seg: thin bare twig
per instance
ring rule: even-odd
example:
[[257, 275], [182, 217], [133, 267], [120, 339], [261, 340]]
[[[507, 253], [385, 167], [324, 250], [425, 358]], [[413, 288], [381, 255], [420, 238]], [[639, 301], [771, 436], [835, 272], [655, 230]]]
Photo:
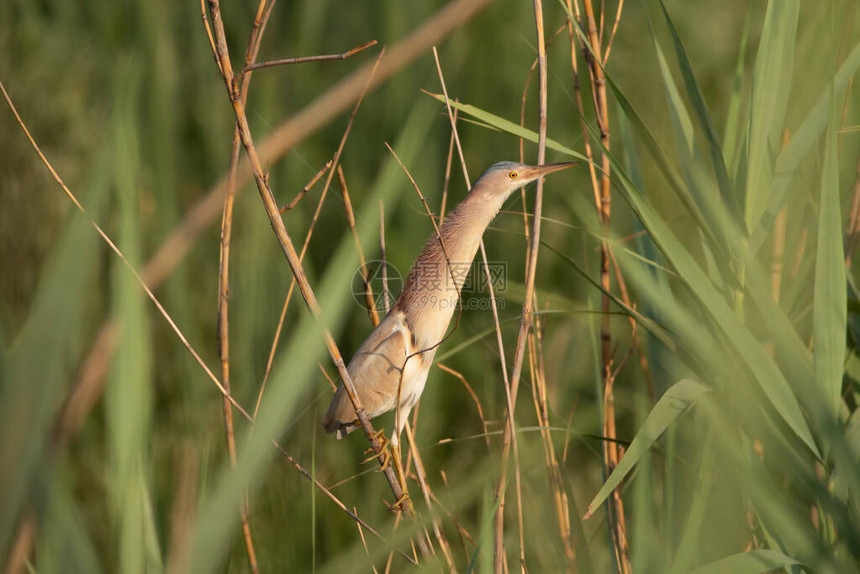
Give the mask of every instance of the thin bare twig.
[[360, 270], [364, 284], [365, 291], [364, 292], [366, 306], [374, 328], [379, 324], [380, 320], [377, 309], [372, 286], [369, 277], [369, 273], [365, 257], [357, 231], [354, 213], [346, 181], [341, 166], [338, 164], [338, 178], [340, 189], [341, 189], [348, 226], [352, 235], [355, 246], [359, 256]]
[[332, 165], [332, 160], [329, 160], [313, 177], [302, 189], [289, 204], [279, 209], [279, 213], [282, 214], [293, 209], [307, 192], [322, 178]]
[[[443, 185], [439, 219], [440, 224], [443, 223], [446, 211], [447, 200], [453, 156], [456, 135], [456, 131], [452, 129], [449, 144], [449, 148], [446, 163], [446, 167]], [[452, 123], [455, 127], [456, 125], [458, 114], [458, 108], [453, 109]]]
[[[598, 34], [591, 0], [583, 0], [587, 44], [583, 42], [582, 51], [589, 71], [593, 99], [602, 146], [605, 151], [601, 155], [601, 176], [599, 190], [595, 186], [595, 194], [599, 199], [597, 207], [603, 226], [608, 230], [610, 218], [611, 192], [610, 183], [610, 164], [607, 152], [610, 148], [610, 138], [606, 87], [602, 64], [605, 60], [601, 56], [601, 42]], [[610, 249], [606, 241], [601, 241], [600, 281], [604, 292], [601, 297], [602, 319], [600, 333], [603, 382], [604, 389], [603, 412], [603, 435], [611, 439], [603, 442], [604, 460], [604, 472], [608, 476], [617, 465], [620, 455], [616, 439], [614, 395], [614, 381], [612, 375], [612, 353], [609, 310], [610, 300], [606, 293], [610, 291]], [[622, 574], [628, 574], [631, 570], [623, 504], [619, 487], [613, 493], [607, 502], [609, 513], [609, 522], [617, 565]]]
[[280, 59], [247, 65], [240, 71], [236, 75], [237, 78], [241, 78], [245, 74], [254, 70], [278, 66], [321, 61], [344, 60], [377, 44], [377, 40], [371, 40], [340, 54], [319, 55], [303, 57]]
[[405, 429], [410, 448], [410, 451], [414, 459], [415, 467], [415, 471], [418, 483], [424, 497], [426, 505], [432, 516], [431, 521], [434, 534], [448, 566], [449, 572], [456, 573], [457, 571], [453, 561], [450, 546], [442, 531], [438, 518], [434, 513], [430, 487], [426, 480], [426, 475], [422, 459], [414, 439], [413, 433], [410, 425], [406, 425]]
[[[497, 507], [495, 521], [494, 552], [494, 570], [496, 574], [501, 574], [505, 558], [504, 545], [504, 506], [511, 441], [515, 442], [514, 421], [517, 394], [522, 368], [528, 332], [532, 322], [532, 305], [542, 218], [543, 177], [537, 181], [534, 205], [533, 227], [528, 252], [525, 294], [516, 344], [511, 380], [510, 400], [502, 442], [502, 467], [495, 495]], [[542, 165], [545, 160], [547, 117], [547, 82], [546, 51], [541, 0], [533, 0], [538, 56], [539, 84], [539, 120], [537, 164]], [[521, 551], [521, 570], [526, 570]]]
[[379, 235], [380, 253], [382, 280], [383, 304], [386, 315], [390, 310], [391, 303], [390, 300], [390, 294], [388, 286], [387, 261], [386, 254], [385, 227], [385, 219], [384, 204], [382, 200], [379, 200]]
[[436, 366], [457, 378], [461, 381], [470, 395], [476, 405], [479, 418], [481, 422], [483, 434], [488, 448], [490, 447], [490, 441], [488, 431], [488, 427], [479, 398], [465, 377], [459, 372], [441, 363], [437, 363]]
[[[224, 204], [221, 233], [219, 267], [217, 320], [218, 328], [218, 348], [221, 367], [222, 382], [227, 390], [231, 392], [229, 353], [229, 273], [233, 213], [236, 185], [236, 175], [241, 149], [240, 135], [236, 127], [233, 137], [230, 164], [228, 172], [228, 186]], [[268, 3], [264, 0], [260, 0], [245, 55], [246, 64], [253, 63], [258, 53], [261, 39], [275, 2]], [[259, 572], [248, 515], [248, 496], [246, 491], [245, 499], [240, 512], [243, 537], [248, 557], [250, 571], [254, 573]], [[235, 468], [237, 461], [233, 416], [231, 404], [224, 398], [222, 406], [230, 465]], [[243, 105], [247, 101], [252, 75], [248, 74], [241, 80], [239, 88]], [[201, 14], [211, 41], [211, 31], [206, 18], [204, 1], [200, 1]]]

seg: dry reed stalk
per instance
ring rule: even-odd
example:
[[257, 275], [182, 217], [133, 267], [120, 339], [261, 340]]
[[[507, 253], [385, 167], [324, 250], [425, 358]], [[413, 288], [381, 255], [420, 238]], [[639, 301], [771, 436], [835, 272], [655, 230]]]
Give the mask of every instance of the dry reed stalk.
[[[436, 495], [431, 492], [430, 495], [436, 505], [441, 508], [448, 518], [457, 526], [458, 536], [460, 540], [464, 555], [468, 556], [468, 551], [466, 547], [466, 541], [476, 548], [477, 544], [474, 538], [462, 524], [453, 513], [450, 512]], [[444, 471], [440, 471], [440, 476], [446, 490], [449, 490], [449, 485], [447, 475]]]
[[56, 182], [77, 208], [88, 220], [91, 225], [102, 239], [132, 274], [135, 279], [186, 349], [192, 356], [223, 395], [228, 398], [233, 406], [246, 417], [250, 417], [245, 409], [234, 400], [208, 366], [192, 346], [147, 284], [143, 280], [140, 274], [129, 261], [113, 241], [84, 208], [64, 182], [58, 173], [43, 153], [24, 123], [6, 90], [4, 85], [0, 81], [0, 89], [9, 107], [40, 159], [47, 168]]
[[386, 316], [390, 310], [390, 293], [388, 287], [387, 262], [385, 235], [385, 223], [384, 202], [379, 199], [379, 240], [382, 278], [383, 300], [384, 308]]
[[376, 306], [372, 286], [369, 280], [367, 264], [360, 240], [357, 232], [355, 218], [349, 193], [345, 178], [341, 166], [338, 164], [338, 180], [342, 195], [348, 226], [352, 235], [359, 257], [360, 265], [360, 269], [364, 283], [365, 289], [365, 301], [367, 305], [370, 318], [374, 327], [378, 325], [380, 320]]
[[[501, 364], [501, 368], [508, 409], [510, 410], [513, 404], [509, 385], [503, 342], [495, 296], [483, 239], [478, 242], [490, 298], [490, 306], [493, 312], [494, 326]], [[471, 183], [456, 125], [456, 116], [452, 111], [446, 85], [438, 56], [438, 53], [434, 45], [433, 50], [434, 58], [444, 97], [448, 116], [451, 124], [453, 140], [457, 149], [467, 188], [471, 188]], [[521, 486], [519, 467], [518, 451], [515, 443], [516, 475], [519, 524], [521, 558], [524, 562], [524, 547], [522, 521]]]
[[322, 176], [326, 174], [333, 164], [333, 160], [329, 160], [311, 179], [297, 194], [288, 204], [278, 210], [280, 214], [282, 214], [295, 208], [298, 203], [322, 177]]
[[[228, 171], [228, 183], [222, 218], [219, 265], [217, 321], [217, 339], [222, 381], [227, 392], [231, 392], [231, 386], [229, 355], [229, 270], [233, 215], [236, 184], [236, 173], [241, 150], [240, 136], [237, 127], [233, 135], [230, 164]], [[250, 65], [256, 58], [259, 51], [260, 42], [274, 5], [274, 0], [270, 4], [265, 0], [260, 0], [245, 55], [245, 66]], [[248, 558], [250, 571], [256, 574], [258, 567], [248, 515], [248, 497], [247, 490], [240, 514], [242, 532]], [[235, 468], [237, 461], [233, 416], [231, 404], [224, 397], [222, 407], [230, 466]], [[242, 105], [246, 104], [252, 75], [249, 73], [241, 78], [239, 88]], [[207, 38], [212, 38], [205, 15], [205, 6], [202, 0], [200, 6], [202, 19], [207, 25]]]
[[[542, 441], [545, 451], [545, 461], [550, 485], [553, 490], [554, 508], [556, 514], [560, 536], [563, 542], [567, 564], [567, 572], [572, 572], [575, 566], [575, 546], [571, 536], [567, 497], [548, 429], [541, 429]], [[535, 384], [542, 384], [542, 394], [546, 397], [546, 382], [544, 377], [537, 378], [534, 369], [535, 361], [543, 362], [542, 348], [536, 343], [535, 335], [541, 331], [540, 316], [534, 316], [534, 328], [528, 333], [527, 342], [529, 353], [529, 363], [533, 392], [533, 399], [537, 402], [537, 397]], [[528, 90], [533, 73], [539, 62], [536, 57], [529, 71], [522, 91], [520, 111], [520, 125], [525, 128], [525, 115]], [[521, 190], [522, 212], [525, 238], [528, 243], [530, 239], [529, 220], [525, 190]], [[549, 427], [548, 415], [543, 418], [538, 410], [539, 427]], [[520, 162], [524, 162], [524, 140], [520, 137], [519, 144]], [[552, 39], [566, 28], [563, 24], [553, 35]], [[537, 308], [537, 297], [535, 293], [532, 303], [532, 308]], [[534, 402], [537, 409], [538, 403]]]
[[[231, 102], [244, 146], [264, 208], [305, 301], [313, 316], [321, 323], [322, 311], [305, 274], [297, 252], [281, 218], [262, 166], [258, 153], [252, 138], [244, 107], [235, 90], [234, 77], [218, 0], [208, 0], [209, 12], [215, 37], [216, 59], [220, 61], [221, 70], [228, 96]], [[383, 461], [384, 446], [369, 420], [358, 396], [339, 349], [329, 329], [321, 324], [325, 345], [340, 375], [347, 393], [354, 407], [358, 419], [373, 450], [379, 457], [380, 466], [402, 511], [412, 518], [415, 514], [410, 498], [403, 491], [392, 468]], [[418, 543], [426, 557], [430, 550], [424, 547], [423, 541], [419, 538]]]
[[529, 352], [529, 368], [532, 384], [533, 400], [545, 456], [545, 464], [553, 498], [553, 504], [560, 536], [563, 545], [566, 564], [566, 572], [571, 573], [576, 570], [575, 559], [576, 559], [575, 542], [571, 532], [568, 496], [565, 490], [563, 477], [552, 442], [550, 427], [547, 385], [542, 362], [543, 356], [540, 346], [540, 334], [542, 327], [539, 316], [535, 316], [535, 328], [528, 338]]
[[324, 494], [353, 520], [362, 527], [390, 547], [396, 553], [411, 563], [417, 565], [416, 560], [395, 547], [375, 529], [351, 510], [326, 487], [315, 478], [287, 451], [276, 441], [272, 439], [271, 443], [290, 464], [294, 466], [303, 476], [309, 480]]
[[36, 536], [36, 522], [32, 512], [27, 511], [22, 518], [16, 535], [9, 549], [8, 559], [4, 571], [5, 574], [26, 574], [29, 570], [29, 560], [34, 548]]
[[[366, 79], [371, 76], [371, 66], [367, 64], [325, 92], [316, 100], [286, 121], [264, 140], [260, 147], [269, 161], [273, 162], [342, 113], [363, 92]], [[55, 422], [55, 444], [63, 445], [68, 438], [75, 434], [102, 392], [108, 364], [118, 344], [119, 331], [115, 319], [109, 316], [104, 321], [92, 343], [88, 355], [82, 362], [75, 386]], [[184, 257], [198, 237], [222, 212], [228, 179], [224, 176], [191, 207], [180, 224], [159, 247], [140, 273], [145, 283], [154, 289], [161, 285]], [[390, 48], [386, 64], [374, 78], [369, 89], [377, 87], [413, 61], [429, 47], [467, 21], [489, 4], [490, 0], [453, 0], [421, 26]], [[240, 192], [251, 177], [248, 160], [242, 159], [236, 175], [236, 192]], [[210, 36], [210, 43], [214, 50], [214, 40]]]
[[411, 426], [407, 425], [405, 429], [410, 447], [410, 451], [414, 460], [415, 472], [418, 484], [424, 497], [427, 508], [431, 515], [431, 524], [434, 534], [445, 559], [449, 572], [453, 573], [457, 572], [449, 544], [442, 531], [439, 520], [433, 508], [430, 485], [427, 482], [425, 469], [419, 451], [415, 442]]
[[[446, 167], [442, 191], [439, 220], [440, 226], [444, 221], [446, 210], [448, 191], [449, 187], [453, 156], [456, 134], [456, 130], [452, 129], [449, 142], [449, 146], [446, 163]], [[453, 112], [452, 125], [456, 126], [458, 115], [458, 109], [455, 108]]]
[[[517, 338], [511, 380], [510, 396], [502, 442], [502, 461], [500, 477], [495, 494], [497, 507], [495, 520], [494, 543], [494, 570], [496, 574], [502, 574], [506, 558], [504, 550], [504, 511], [509, 459], [512, 441], [516, 446], [514, 427], [515, 406], [525, 351], [527, 335], [532, 323], [532, 308], [538, 251], [540, 240], [543, 188], [543, 178], [536, 182], [533, 225], [526, 262], [527, 267], [525, 293], [519, 328]], [[539, 85], [539, 119], [537, 164], [542, 165], [545, 160], [547, 117], [547, 83], [546, 48], [541, 0], [533, 0], [538, 57]], [[526, 570], [521, 551], [521, 570]]]
[[[356, 523], [362, 544], [374, 574], [379, 574], [374, 564], [372, 563], [368, 547], [361, 524]], [[354, 505], [353, 511], [357, 516], [357, 509]]]
[[240, 79], [246, 74], [254, 70], [277, 66], [313, 62], [339, 60], [344, 60], [356, 54], [377, 44], [377, 40], [370, 40], [368, 42], [339, 54], [319, 55], [304, 57], [291, 58], [281, 59], [252, 64], [246, 63], [245, 67], [240, 71], [236, 73], [236, 78]]
[[482, 433], [485, 439], [488, 449], [490, 448], [490, 440], [488, 432], [488, 427], [479, 398], [465, 377], [459, 372], [447, 366], [437, 362], [437, 367], [459, 379], [463, 384], [476, 405], [479, 417], [482, 427]]
[[[588, 69], [593, 102], [602, 146], [605, 151], [601, 155], [601, 175], [599, 185], [592, 170], [592, 181], [597, 209], [604, 228], [608, 231], [611, 211], [610, 166], [607, 152], [610, 148], [610, 137], [605, 79], [602, 66], [606, 62], [602, 54], [601, 40], [598, 36], [593, 7], [591, 0], [583, 0], [584, 25], [578, 2], [574, 3], [577, 17], [581, 28], [585, 29], [585, 40], [581, 42], [582, 53]], [[616, 442], [615, 413], [612, 368], [613, 364], [609, 314], [610, 298], [605, 293], [601, 295], [602, 316], [600, 333], [603, 388], [603, 433], [604, 471], [607, 477], [618, 463], [620, 453]], [[615, 555], [619, 570], [623, 574], [627, 574], [631, 571], [623, 505], [620, 488], [616, 488], [608, 501], [609, 521]], [[600, 280], [602, 288], [607, 292], [611, 289], [610, 272], [611, 251], [607, 243], [601, 240]], [[569, 28], [571, 33], [572, 60], [575, 60], [575, 43], [572, 22]], [[620, 6], [616, 19], [620, 19]], [[577, 102], [581, 107], [581, 99]]]

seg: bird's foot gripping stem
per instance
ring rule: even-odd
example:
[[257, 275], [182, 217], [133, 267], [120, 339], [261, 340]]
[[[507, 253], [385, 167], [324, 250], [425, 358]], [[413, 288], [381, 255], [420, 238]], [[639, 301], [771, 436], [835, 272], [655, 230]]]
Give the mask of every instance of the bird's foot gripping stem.
[[391, 453], [390, 442], [384, 435], [384, 429], [379, 429], [371, 438], [375, 441], [379, 441], [380, 447], [378, 451], [375, 451], [372, 447], [367, 449], [364, 454], [369, 456], [361, 463], [363, 464], [378, 459], [380, 464], [380, 469], [384, 471], [390, 465], [392, 457]]

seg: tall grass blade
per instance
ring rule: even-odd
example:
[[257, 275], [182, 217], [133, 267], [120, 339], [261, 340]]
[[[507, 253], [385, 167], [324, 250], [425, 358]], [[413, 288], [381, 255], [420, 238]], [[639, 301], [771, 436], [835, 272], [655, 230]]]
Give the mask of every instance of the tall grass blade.
[[[148, 303], [137, 281], [118, 258], [114, 263], [115, 312], [124, 334], [114, 360], [105, 393], [111, 479], [109, 484], [119, 540], [118, 571], [125, 573], [143, 573], [147, 564], [146, 534], [148, 489], [144, 469], [149, 467], [147, 445], [151, 430], [153, 352], [151, 346], [151, 327], [148, 317]], [[127, 69], [119, 72], [115, 88], [114, 133], [113, 181], [119, 210], [119, 231], [118, 244], [132, 265], [140, 267], [141, 249], [139, 221], [139, 173], [137, 141], [137, 126], [134, 113], [139, 75]]]
[[[0, 501], [0, 547], [7, 548], [29, 488], [36, 483], [35, 475], [42, 459], [51, 422], [70, 383], [70, 375], [80, 353], [80, 325], [84, 324], [91, 302], [86, 296], [95, 289], [98, 258], [98, 237], [93, 231], [87, 218], [76, 213], [69, 220], [41, 273], [26, 321], [12, 343], [2, 376], [2, 400], [0, 404]], [[93, 186], [88, 208], [95, 218], [100, 213], [104, 198], [102, 181]]]
[[759, 549], [737, 554], [726, 557], [694, 570], [690, 574], [757, 574], [800, 564], [800, 562], [777, 551], [768, 549]]
[[691, 101], [695, 115], [703, 131], [707, 141], [712, 163], [722, 199], [736, 218], [740, 212], [737, 199], [732, 189], [718, 136], [700, 88], [693, 71], [685, 50], [675, 27], [662, 0], [659, 0], [660, 6], [670, 32], [687, 93]]
[[781, 147], [784, 121], [789, 99], [793, 66], [793, 57], [800, 4], [799, 0], [769, 2], [755, 64], [752, 82], [751, 105], [748, 130], [749, 136], [745, 192], [745, 219], [748, 229], [755, 229], [768, 203], [775, 158]]
[[773, 223], [788, 197], [788, 193], [795, 178], [795, 173], [809, 153], [813, 150], [829, 121], [833, 103], [848, 86], [860, 64], [860, 43], [858, 41], [830, 81], [826, 82], [824, 90], [805, 117], [799, 127], [777, 157], [773, 175], [769, 203], [756, 228], [750, 230], [750, 248], [752, 253], [757, 252], [769, 234]]
[[650, 447], [658, 440], [665, 430], [677, 420], [679, 416], [691, 407], [697, 400], [701, 396], [709, 390], [705, 385], [691, 379], [685, 379], [678, 382], [668, 389], [656, 404], [637, 433], [618, 465], [609, 476], [587, 507], [585, 517], [589, 516], [598, 508], [629, 473]]
[[813, 311], [814, 345], [814, 363], [816, 379], [824, 400], [825, 408], [834, 421], [839, 419], [845, 352], [845, 331], [847, 319], [847, 294], [842, 234], [836, 130], [835, 116], [827, 135], [821, 184]]

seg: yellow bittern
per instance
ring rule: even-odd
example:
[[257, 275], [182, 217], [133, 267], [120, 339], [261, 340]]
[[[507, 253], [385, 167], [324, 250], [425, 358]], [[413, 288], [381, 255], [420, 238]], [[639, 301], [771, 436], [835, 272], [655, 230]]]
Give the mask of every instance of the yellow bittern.
[[[419, 399], [424, 387], [438, 346], [444, 337], [459, 301], [460, 294], [483, 234], [506, 200], [514, 191], [543, 176], [570, 167], [575, 163], [567, 163], [533, 166], [512, 162], [501, 162], [493, 165], [477, 180], [465, 198], [446, 216], [438, 234], [430, 237], [409, 272], [402, 292], [390, 311], [360, 347], [348, 365], [348, 370], [362, 404], [370, 419], [394, 409], [399, 404], [399, 411], [391, 440], [397, 450], [399, 439], [409, 413]], [[353, 406], [341, 382], [323, 420], [323, 426], [328, 433], [336, 432], [339, 440], [359, 426]]]

